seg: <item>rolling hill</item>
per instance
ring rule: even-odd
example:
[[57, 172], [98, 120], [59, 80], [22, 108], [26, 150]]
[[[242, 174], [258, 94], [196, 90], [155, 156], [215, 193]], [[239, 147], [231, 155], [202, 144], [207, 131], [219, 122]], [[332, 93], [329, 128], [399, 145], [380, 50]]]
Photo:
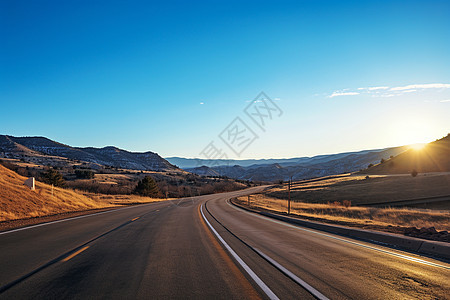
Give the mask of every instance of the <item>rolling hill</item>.
[[179, 169], [155, 153], [150, 151], [142, 153], [131, 152], [110, 146], [101, 148], [87, 147], [88, 148], [73, 147], [54, 141], [44, 137], [16, 137], [4, 135], [0, 135], [0, 157], [11, 158], [21, 158], [25, 157], [45, 160], [45, 156], [53, 156], [66, 159], [82, 161], [89, 163], [91, 167], [99, 166], [101, 165], [127, 169], [151, 171], [166, 171], [177, 170]]
[[420, 173], [433, 172], [450, 172], [450, 134], [445, 137], [425, 145], [424, 148], [418, 150], [414, 149], [409, 149], [405, 152], [400, 154], [393, 158], [372, 167], [364, 171], [364, 173], [373, 174], [398, 174], [411, 173], [413, 169]]

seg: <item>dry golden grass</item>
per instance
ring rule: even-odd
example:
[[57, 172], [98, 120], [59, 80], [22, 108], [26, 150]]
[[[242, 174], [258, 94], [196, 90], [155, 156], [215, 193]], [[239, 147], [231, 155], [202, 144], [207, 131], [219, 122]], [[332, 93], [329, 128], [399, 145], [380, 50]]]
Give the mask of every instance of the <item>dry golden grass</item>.
[[22, 184], [27, 178], [20, 175], [0, 165], [0, 221], [6, 221], [34, 217], [38, 217], [69, 212], [112, 207], [119, 205], [127, 205], [132, 204], [147, 203], [162, 200], [130, 195], [107, 196], [101, 195], [84, 195], [72, 190], [54, 187], [52, 196], [52, 187], [46, 184], [36, 181], [36, 191], [32, 191]]
[[[302, 183], [301, 181], [299, 182], [293, 182], [291, 186], [291, 190], [310, 189], [321, 188], [332, 185], [340, 184], [348, 182], [350, 182], [358, 180], [365, 180], [365, 175], [356, 175], [346, 174], [345, 176], [317, 181], [309, 182]], [[377, 175], [372, 175], [371, 178], [380, 178], [385, 177], [387, 176]], [[285, 190], [285, 186], [281, 189]]]
[[[353, 205], [357, 205], [393, 201], [440, 196], [450, 195], [450, 174], [446, 173], [442, 174], [436, 173], [427, 173], [413, 177], [409, 175], [401, 176], [396, 175], [390, 176], [370, 175], [369, 180], [362, 176], [350, 176], [305, 183], [293, 183], [291, 191], [291, 199], [299, 202], [316, 203], [324, 203], [338, 201], [342, 202], [345, 200], [351, 201]], [[285, 186], [273, 188], [267, 192], [268, 196], [280, 199], [288, 199], [287, 187]], [[440, 209], [446, 209], [445, 207], [439, 206]]]
[[[434, 227], [438, 230], [445, 230], [450, 231], [450, 211], [444, 211], [413, 209], [378, 208], [356, 207], [346, 207], [327, 204], [319, 204], [296, 202], [291, 202], [291, 214], [297, 215], [303, 217], [323, 220], [338, 224], [349, 225], [383, 229], [381, 228], [391, 226], [414, 227]], [[251, 207], [261, 208], [277, 212], [287, 212], [287, 201], [260, 194], [250, 196]], [[241, 197], [236, 200], [243, 205], [247, 205], [248, 197]]]
[[[82, 193], [86, 196], [96, 201], [101, 202], [107, 202], [114, 205], [121, 205], [142, 204], [155, 202], [164, 201], [167, 199], [145, 197], [136, 195], [108, 195], [102, 194], [86, 193]], [[169, 198], [166, 200], [172, 200], [176, 198]]]

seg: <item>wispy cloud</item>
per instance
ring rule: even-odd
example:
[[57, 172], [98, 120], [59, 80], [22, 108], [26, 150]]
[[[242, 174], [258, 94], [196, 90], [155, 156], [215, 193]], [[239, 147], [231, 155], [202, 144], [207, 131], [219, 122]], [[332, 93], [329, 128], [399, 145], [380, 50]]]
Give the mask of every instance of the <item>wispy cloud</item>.
[[445, 99], [447, 100], [442, 100], [439, 102], [443, 103], [450, 102], [450, 99]]
[[327, 97], [332, 98], [340, 96], [347, 96], [358, 95], [361, 93], [355, 92], [348, 92], [337, 91], [333, 92], [330, 96]]
[[380, 97], [385, 98], [389, 97], [400, 96], [407, 93], [416, 93], [434, 89], [439, 90], [450, 89], [450, 84], [440, 83], [434, 83], [430, 84], [413, 84], [409, 85], [392, 87], [386, 86], [360, 87], [352, 90], [348, 88], [334, 91], [328, 98], [333, 98], [339, 96], [362, 95], [369, 95], [373, 97]]
[[426, 89], [445, 88], [450, 88], [450, 84], [435, 83], [433, 84], [416, 84], [404, 86], [394, 87], [389, 90], [395, 91], [399, 91], [415, 89]]
[[[385, 90], [390, 88], [386, 86], [380, 86], [378, 87], [368, 87], [367, 89], [371, 91], [376, 90]], [[362, 89], [364, 89], [363, 87]]]

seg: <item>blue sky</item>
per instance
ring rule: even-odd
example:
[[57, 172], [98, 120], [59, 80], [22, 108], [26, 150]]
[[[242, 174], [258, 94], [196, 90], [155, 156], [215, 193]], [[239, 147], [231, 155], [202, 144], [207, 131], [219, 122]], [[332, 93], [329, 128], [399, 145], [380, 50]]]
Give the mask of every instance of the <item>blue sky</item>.
[[[218, 1], [203, 2], [161, 1], [1, 1], [0, 6], [0, 134], [23, 136], [41, 135], [74, 146], [102, 146], [113, 145], [133, 151], [154, 151], [164, 156], [196, 157], [212, 141], [230, 157], [236, 157], [218, 136], [236, 117], [240, 117], [259, 137], [241, 153], [240, 158], [274, 158], [304, 156], [383, 147], [430, 141], [450, 133], [450, 3], [446, 1], [279, 1], [268, 2]], [[283, 112], [281, 116], [272, 118], [263, 132], [244, 114], [244, 109], [263, 90]]]

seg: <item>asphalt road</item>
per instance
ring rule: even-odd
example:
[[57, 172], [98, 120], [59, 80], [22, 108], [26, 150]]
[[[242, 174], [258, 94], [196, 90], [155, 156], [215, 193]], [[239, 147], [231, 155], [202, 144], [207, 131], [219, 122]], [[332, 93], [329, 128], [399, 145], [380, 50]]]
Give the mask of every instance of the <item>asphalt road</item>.
[[450, 293], [450, 265], [436, 260], [291, 225], [252, 214], [239, 209], [228, 203], [228, 198], [255, 191], [251, 190], [197, 197], [131, 207], [8, 232], [0, 233], [0, 299], [83, 299], [90, 298], [121, 299], [176, 298], [217, 299], [269, 298], [292, 299], [406, 299], [410, 298], [431, 299], [446, 299]]

